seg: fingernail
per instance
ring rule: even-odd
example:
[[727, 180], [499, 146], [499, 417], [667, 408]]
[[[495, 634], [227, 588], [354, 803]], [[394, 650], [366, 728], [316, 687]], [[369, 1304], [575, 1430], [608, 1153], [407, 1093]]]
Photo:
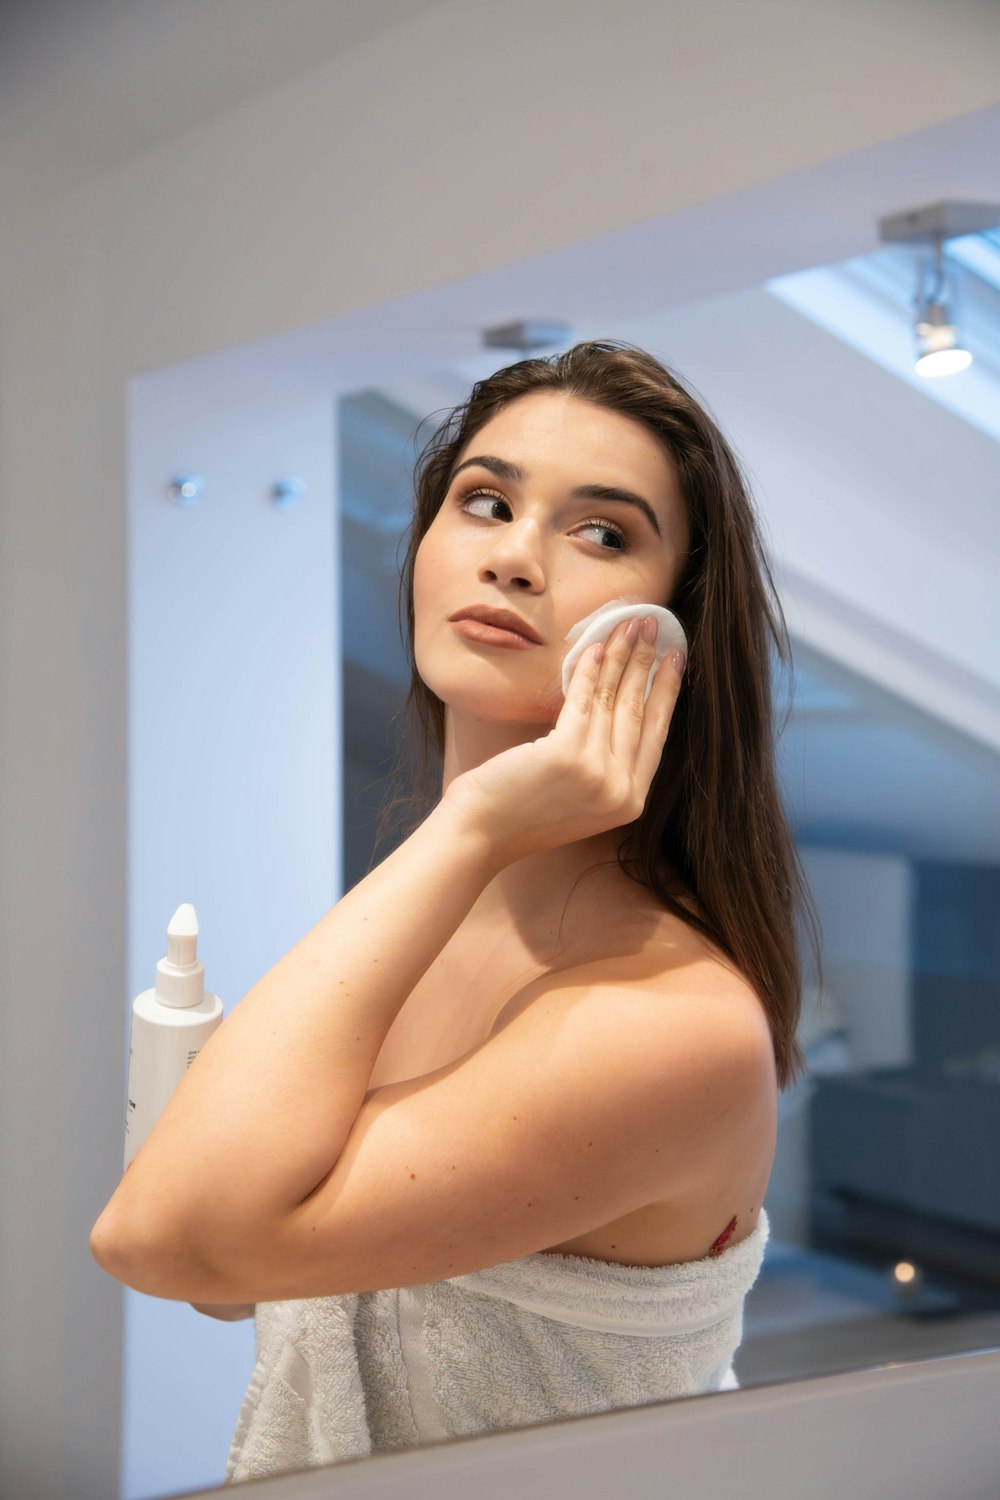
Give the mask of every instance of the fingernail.
[[672, 654], [671, 659], [673, 665], [678, 674], [683, 674], [686, 662], [686, 653], [682, 651], [677, 651]]
[[656, 640], [657, 629], [656, 622], [653, 617], [645, 617], [642, 622], [641, 632], [643, 640], [647, 643], [652, 643]]
[[639, 632], [639, 620], [633, 617], [629, 622], [624, 632], [624, 639], [629, 646], [633, 645]]

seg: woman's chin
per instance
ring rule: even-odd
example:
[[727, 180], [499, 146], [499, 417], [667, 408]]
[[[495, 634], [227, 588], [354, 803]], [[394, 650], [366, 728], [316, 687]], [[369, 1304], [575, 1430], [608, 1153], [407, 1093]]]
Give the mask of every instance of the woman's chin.
[[453, 683], [425, 683], [453, 715], [480, 720], [537, 726], [540, 731], [548, 731], [554, 724], [563, 703], [561, 690], [553, 701], [551, 693], [531, 697], [498, 687], [460, 688]]
[[498, 661], [484, 660], [485, 652], [475, 656], [470, 651], [457, 670], [422, 670], [419, 650], [416, 654], [417, 670], [426, 687], [452, 712], [496, 721], [537, 725], [546, 730], [553, 726], [564, 704], [560, 673], [542, 672], [524, 670], [526, 653], [511, 651], [491, 653]]

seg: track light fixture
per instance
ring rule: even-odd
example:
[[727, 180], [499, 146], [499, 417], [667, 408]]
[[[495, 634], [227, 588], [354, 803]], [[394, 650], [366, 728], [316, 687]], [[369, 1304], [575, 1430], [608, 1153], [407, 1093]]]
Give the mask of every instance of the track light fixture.
[[917, 346], [916, 373], [926, 377], [938, 377], [960, 372], [972, 363], [972, 354], [960, 344], [958, 331], [949, 312], [949, 304], [953, 303], [954, 293], [950, 291], [943, 263], [943, 240], [939, 235], [934, 242], [933, 263], [918, 263], [918, 284], [916, 297], [917, 317], [915, 327]]
[[935, 377], [958, 373], [972, 364], [972, 355], [961, 343], [953, 317], [955, 292], [945, 269], [943, 246], [948, 239], [985, 231], [1000, 224], [1000, 205], [942, 202], [884, 218], [878, 223], [882, 242], [927, 246], [933, 249], [932, 259], [918, 256], [915, 330], [917, 349], [915, 371], [922, 376]]

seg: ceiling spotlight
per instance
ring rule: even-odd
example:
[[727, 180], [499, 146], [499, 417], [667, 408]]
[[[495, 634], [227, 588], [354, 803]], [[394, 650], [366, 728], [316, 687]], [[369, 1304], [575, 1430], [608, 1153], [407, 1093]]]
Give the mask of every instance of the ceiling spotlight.
[[946, 240], [991, 229], [1000, 223], [1000, 205], [942, 202], [882, 219], [879, 224], [881, 241], [933, 247], [933, 260], [918, 259], [915, 328], [917, 351], [915, 372], [925, 377], [938, 377], [960, 372], [972, 364], [972, 355], [961, 343], [950, 309], [954, 302], [954, 288], [950, 289], [944, 265], [943, 246]]
[[957, 329], [952, 321], [948, 305], [954, 294], [949, 293], [943, 258], [943, 237], [939, 231], [934, 238], [933, 262], [918, 263], [918, 277], [915, 303], [917, 310], [915, 329], [917, 344], [916, 373], [925, 377], [947, 376], [965, 370], [972, 362], [972, 354], [961, 346]]
[[948, 308], [944, 303], [931, 301], [925, 304], [915, 326], [918, 356], [915, 363], [915, 372], [925, 377], [937, 377], [957, 373], [967, 368], [972, 362], [972, 354], [960, 345], [957, 328], [950, 322]]

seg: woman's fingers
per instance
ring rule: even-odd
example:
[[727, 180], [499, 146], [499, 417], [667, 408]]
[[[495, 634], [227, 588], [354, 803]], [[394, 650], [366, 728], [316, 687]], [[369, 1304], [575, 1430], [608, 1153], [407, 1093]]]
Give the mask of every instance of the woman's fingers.
[[627, 766], [630, 772], [634, 772], [639, 751], [642, 730], [646, 722], [646, 686], [655, 658], [655, 633], [652, 641], [647, 641], [642, 632], [644, 619], [640, 617], [635, 620], [637, 628], [630, 655], [626, 663], [619, 687], [613, 731], [612, 751]]
[[647, 643], [641, 635], [642, 616], [618, 624], [605, 644], [602, 661], [597, 661], [594, 647], [588, 648], [577, 662], [560, 719], [560, 730], [569, 733], [581, 751], [586, 745], [609, 764], [611, 759], [645, 797], [659, 764], [682, 681], [669, 656], [660, 665], [653, 678], [649, 699], [645, 699], [645, 688], [655, 656], [655, 642]]
[[575, 663], [560, 712], [553, 733], [569, 737], [571, 743], [582, 749], [586, 742], [593, 715], [595, 689], [601, 672], [601, 663], [606, 647], [592, 645], [585, 650]]
[[659, 765], [682, 684], [683, 671], [678, 671], [673, 661], [674, 653], [669, 653], [660, 664], [654, 676], [650, 695], [645, 707], [635, 768], [636, 779], [648, 789]]
[[595, 749], [613, 757], [645, 799], [661, 758], [682, 681], [669, 656], [660, 664], [652, 680], [649, 698], [644, 695], [655, 653], [655, 642], [647, 643], [637, 628], [634, 643], [628, 641], [628, 624], [641, 628], [641, 616], [619, 625], [609, 638], [606, 657], [594, 687], [594, 707], [589, 732]]
[[638, 748], [643, 717], [643, 698], [648, 672], [654, 658], [654, 648], [641, 639], [641, 616], [619, 623], [608, 640], [606, 654], [594, 692], [595, 707], [590, 732], [595, 748], [613, 756], [630, 775]]

